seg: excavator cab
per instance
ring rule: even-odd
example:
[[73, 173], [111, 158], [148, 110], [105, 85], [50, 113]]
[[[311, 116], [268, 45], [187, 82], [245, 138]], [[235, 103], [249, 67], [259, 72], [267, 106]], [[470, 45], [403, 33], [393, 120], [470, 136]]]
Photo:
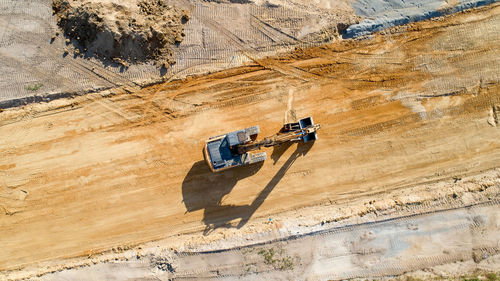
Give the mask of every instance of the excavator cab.
[[236, 131], [230, 133], [209, 138], [206, 142], [204, 149], [204, 153], [205, 159], [212, 172], [220, 172], [235, 167], [260, 162], [266, 160], [267, 156], [265, 152], [253, 153], [249, 152], [244, 154], [238, 153], [238, 146], [254, 142], [260, 130], [259, 125]]

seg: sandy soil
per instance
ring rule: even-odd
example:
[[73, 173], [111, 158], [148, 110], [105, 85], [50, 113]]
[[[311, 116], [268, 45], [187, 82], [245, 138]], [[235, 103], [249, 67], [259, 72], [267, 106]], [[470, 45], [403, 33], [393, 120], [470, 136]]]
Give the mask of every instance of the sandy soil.
[[[118, 280], [127, 278], [164, 280], [171, 279], [235, 280], [239, 278], [245, 280], [340, 280], [365, 277], [378, 278], [389, 275], [393, 276], [417, 269], [426, 269], [405, 276], [460, 276], [480, 269], [483, 273], [494, 272], [500, 264], [496, 237], [500, 234], [498, 226], [498, 201], [455, 209], [449, 205], [447, 209], [420, 214], [392, 218], [381, 215], [370, 223], [356, 223], [315, 232], [309, 235], [295, 236], [291, 239], [273, 239], [271, 243], [256, 244], [240, 248], [199, 253], [175, 253], [167, 248], [145, 247], [139, 250], [126, 251], [120, 254], [114, 254], [115, 260], [94, 264], [90, 262], [85, 266], [45, 275], [41, 280], [74, 280], [86, 275], [96, 279]], [[420, 208], [429, 210], [428, 206]], [[399, 280], [405, 280], [403, 275]]]
[[353, 7], [357, 15], [362, 16], [363, 20], [359, 23], [348, 27], [346, 31], [343, 35], [344, 38], [353, 38], [370, 34], [374, 32], [383, 30], [389, 27], [400, 25], [423, 20], [446, 15], [461, 11], [475, 7], [479, 7], [493, 3], [498, 1], [494, 0], [477, 1], [471, 0], [456, 0], [444, 1], [422, 0], [409, 0], [405, 1], [393, 0], [359, 0], [353, 2]]
[[[52, 0], [21, 1], [13, 0], [0, 1], [0, 60], [2, 64], [0, 71], [0, 108], [19, 106], [33, 102], [44, 101], [122, 86], [132, 87], [163, 81], [164, 77], [182, 78], [193, 74], [208, 73], [241, 65], [250, 61], [241, 51], [252, 52], [252, 57], [262, 57], [289, 50], [298, 45], [304, 46], [312, 43], [336, 38], [336, 29], [338, 24], [349, 25], [357, 18], [348, 4], [344, 4], [334, 10], [316, 8], [314, 1], [307, 5], [273, 5], [269, 6], [264, 3], [232, 3], [222, 4], [203, 1], [171, 0], [168, 4], [190, 12], [190, 20], [182, 26], [185, 34], [181, 43], [171, 45], [176, 64], [168, 69], [160, 68], [152, 62], [131, 63], [129, 67], [123, 67], [124, 59], [117, 56], [116, 61], [98, 59], [90, 50], [79, 49], [81, 56], [73, 54], [72, 42], [78, 45], [75, 41], [66, 42], [66, 38], [57, 24], [57, 17], [53, 15]], [[88, 1], [100, 5], [111, 5], [116, 12], [116, 16], [124, 17], [124, 11], [137, 10], [137, 0], [124, 1]], [[130, 18], [126, 15], [125, 20], [106, 22], [108, 29], [114, 31], [121, 28], [131, 32], [136, 29], [130, 28], [126, 24]], [[113, 51], [113, 46], [102, 44], [99, 49]], [[130, 55], [131, 50], [126, 47], [123, 54]], [[100, 37], [99, 42], [104, 43], [111, 41]], [[131, 13], [144, 17], [140, 12]]]
[[[0, 222], [3, 251], [0, 257], [0, 271], [12, 270], [59, 258], [89, 255], [118, 247], [122, 248], [164, 238], [183, 244], [183, 234], [191, 233], [204, 242], [248, 234], [267, 228], [258, 220], [285, 211], [320, 205], [326, 206], [372, 194], [374, 204], [383, 200], [385, 192], [498, 168], [500, 137], [497, 110], [500, 100], [498, 48], [500, 9], [497, 5], [472, 13], [460, 14], [437, 21], [424, 22], [393, 29], [388, 35], [378, 35], [367, 41], [347, 41], [310, 49], [298, 49], [293, 53], [282, 57], [256, 60], [255, 64], [207, 75], [149, 87], [137, 92], [114, 91], [88, 95], [72, 100], [33, 105], [0, 113], [0, 133], [8, 138], [0, 138], [0, 204], [4, 214]], [[311, 116], [322, 125], [320, 140], [312, 145], [296, 145], [268, 150], [269, 160], [260, 166], [238, 169], [215, 175], [206, 168], [201, 151], [204, 140], [211, 136], [257, 124], [261, 126], [261, 136], [270, 135], [281, 127], [289, 99], [293, 96], [293, 108], [298, 116]], [[319, 222], [329, 218], [316, 213]]]
[[106, 60], [113, 60], [125, 66], [131, 63], [142, 63], [152, 61], [165, 68], [169, 68], [174, 63], [172, 45], [181, 43], [184, 37], [184, 25], [189, 19], [189, 11], [172, 6], [163, 0], [157, 1], [144, 0], [130, 1], [96, 1], [54, 0], [52, 7], [59, 25], [69, 40], [73, 40], [76, 55], [89, 51], [86, 55], [94, 55]]
[[[446, 11], [450, 8], [471, 7], [491, 1], [477, 0], [447, 1], [438, 0], [420, 1], [405, 1], [297, 0], [257, 0], [246, 3], [219, 3], [203, 1], [169, 0], [168, 4], [190, 12], [190, 20], [183, 25], [185, 37], [180, 44], [171, 45], [176, 64], [168, 69], [160, 68], [152, 62], [130, 64], [118, 56], [114, 61], [98, 59], [93, 52], [78, 49], [79, 56], [74, 54], [71, 42], [67, 46], [66, 37], [61, 35], [61, 30], [57, 25], [57, 17], [52, 15], [52, 0], [19, 1], [5, 0], [0, 3], [0, 60], [2, 64], [0, 71], [0, 108], [23, 105], [29, 103], [49, 100], [126, 85], [130, 87], [158, 82], [173, 75], [180, 78], [195, 74], [212, 72], [245, 64], [250, 60], [241, 51], [252, 52], [252, 57], [262, 57], [288, 51], [295, 46], [309, 46], [338, 39], [338, 32], [353, 24], [350, 34], [357, 35], [406, 22], [439, 15], [436, 11]], [[116, 5], [111, 10], [121, 9], [115, 15], [123, 17], [124, 11], [136, 9], [137, 0], [113, 1], [98, 1], [101, 5]], [[120, 24], [108, 21], [105, 26], [114, 31], [120, 28], [132, 31], [125, 23], [129, 20], [119, 20]], [[100, 44], [100, 49], [114, 51], [111, 45]], [[126, 47], [122, 50], [125, 57], [135, 52]], [[100, 40], [101, 44], [111, 40]]]

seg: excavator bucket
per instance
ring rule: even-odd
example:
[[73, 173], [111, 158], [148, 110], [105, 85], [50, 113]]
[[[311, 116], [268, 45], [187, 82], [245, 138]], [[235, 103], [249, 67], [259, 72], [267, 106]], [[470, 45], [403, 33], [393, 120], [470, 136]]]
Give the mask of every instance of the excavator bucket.
[[[292, 123], [288, 123], [284, 125], [280, 132], [282, 133], [286, 133], [290, 132], [304, 129], [311, 126], [315, 125], [312, 117], [308, 117], [301, 119], [297, 122]], [[314, 131], [301, 137], [299, 137], [293, 140], [293, 141], [297, 141], [302, 140], [305, 142], [313, 141], [317, 140], [317, 134], [315, 129]]]
[[[314, 122], [312, 117], [306, 117], [308, 118], [304, 118], [299, 121], [300, 129], [306, 128], [306, 127], [314, 125]], [[302, 137], [302, 138], [305, 143], [310, 141], [314, 141], [317, 140], [317, 132], [315, 131], [313, 132], [308, 134]]]

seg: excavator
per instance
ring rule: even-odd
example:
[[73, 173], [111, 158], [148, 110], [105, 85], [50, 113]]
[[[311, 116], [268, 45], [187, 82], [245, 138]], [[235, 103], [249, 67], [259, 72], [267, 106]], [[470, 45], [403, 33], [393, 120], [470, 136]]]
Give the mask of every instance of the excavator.
[[307, 142], [317, 140], [317, 132], [320, 128], [320, 124], [314, 124], [312, 117], [308, 117], [299, 120], [298, 122], [288, 123], [283, 126], [279, 132], [274, 135], [265, 138], [259, 141], [256, 141], [258, 133], [260, 132], [259, 126], [255, 126], [222, 135], [211, 137], [207, 140], [204, 149], [204, 156], [207, 163], [212, 172], [219, 172], [236, 167], [255, 163], [267, 160], [266, 152], [253, 152], [265, 147], [271, 147], [280, 145], [289, 142], [295, 142], [300, 141]]

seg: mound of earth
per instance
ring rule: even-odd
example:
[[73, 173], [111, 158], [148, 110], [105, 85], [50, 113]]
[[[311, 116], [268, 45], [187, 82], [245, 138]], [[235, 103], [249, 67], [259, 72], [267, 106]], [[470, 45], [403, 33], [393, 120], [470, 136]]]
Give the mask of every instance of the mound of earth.
[[86, 51], [86, 55], [96, 56], [102, 59], [115, 61], [127, 67], [129, 63], [136, 63], [152, 61], [163, 67], [167, 68], [174, 63], [172, 46], [181, 42], [184, 36], [184, 25], [189, 19], [189, 12], [167, 4], [166, 0], [139, 0], [123, 1], [107, 0], [103, 1], [91, 0], [54, 0], [52, 7], [58, 23], [68, 38], [67, 43], [72, 42], [75, 47], [75, 55]]

